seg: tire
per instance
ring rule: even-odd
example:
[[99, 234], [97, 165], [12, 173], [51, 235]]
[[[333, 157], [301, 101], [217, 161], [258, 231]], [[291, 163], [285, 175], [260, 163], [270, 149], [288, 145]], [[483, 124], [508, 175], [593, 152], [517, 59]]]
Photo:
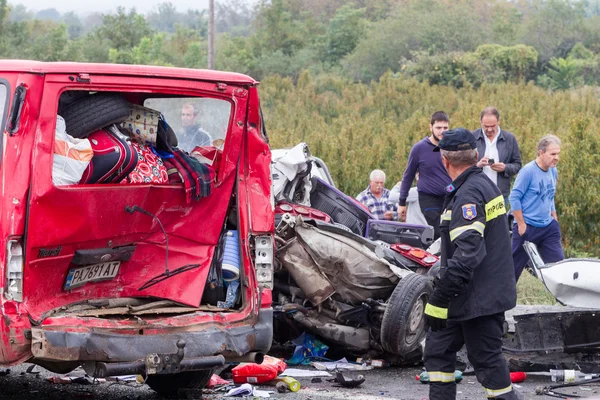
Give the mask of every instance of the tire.
[[91, 133], [106, 126], [122, 122], [128, 118], [130, 110], [130, 103], [119, 94], [100, 93], [83, 98], [71, 104], [64, 109], [61, 115], [65, 121], [68, 134], [76, 138], [84, 138]]
[[424, 308], [433, 290], [431, 279], [419, 274], [413, 273], [400, 280], [389, 299], [383, 316], [381, 328], [381, 346], [388, 352], [397, 355], [406, 355], [418, 349], [426, 333], [424, 315]]
[[214, 371], [212, 370], [191, 371], [174, 374], [167, 374], [151, 375], [147, 377], [146, 384], [152, 389], [160, 395], [167, 398], [178, 398], [178, 389], [202, 389], [207, 385]]

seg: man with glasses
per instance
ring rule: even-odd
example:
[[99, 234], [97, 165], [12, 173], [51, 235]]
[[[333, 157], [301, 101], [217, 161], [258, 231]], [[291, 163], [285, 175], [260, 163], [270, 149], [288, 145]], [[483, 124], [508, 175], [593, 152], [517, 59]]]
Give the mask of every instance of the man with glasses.
[[497, 185], [501, 192], [506, 206], [509, 207], [508, 198], [510, 191], [510, 183], [511, 177], [516, 175], [521, 168], [522, 163], [520, 152], [517, 141], [514, 135], [508, 131], [502, 130], [499, 126], [500, 115], [497, 109], [493, 107], [486, 107], [481, 113], [480, 117], [481, 127], [471, 133], [476, 137], [479, 160], [476, 167], [483, 168], [484, 173]]
[[388, 220], [397, 219], [396, 207], [389, 199], [390, 191], [384, 187], [386, 178], [384, 171], [375, 169], [371, 172], [369, 186], [364, 191], [359, 194], [356, 198], [361, 204], [365, 205], [376, 218], [382, 220]]

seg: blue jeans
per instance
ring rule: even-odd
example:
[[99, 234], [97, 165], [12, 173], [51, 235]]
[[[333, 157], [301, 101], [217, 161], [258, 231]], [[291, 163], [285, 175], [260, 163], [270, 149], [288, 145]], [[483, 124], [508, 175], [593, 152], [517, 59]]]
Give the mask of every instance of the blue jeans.
[[518, 226], [515, 222], [513, 226], [512, 245], [512, 253], [515, 271], [515, 276], [517, 281], [528, 262], [529, 258], [523, 246], [524, 241], [528, 241], [535, 244], [544, 263], [552, 263], [565, 259], [562, 248], [561, 241], [560, 227], [559, 222], [553, 219], [551, 223], [545, 227], [535, 227], [528, 224], [524, 235], [520, 236], [518, 232]]

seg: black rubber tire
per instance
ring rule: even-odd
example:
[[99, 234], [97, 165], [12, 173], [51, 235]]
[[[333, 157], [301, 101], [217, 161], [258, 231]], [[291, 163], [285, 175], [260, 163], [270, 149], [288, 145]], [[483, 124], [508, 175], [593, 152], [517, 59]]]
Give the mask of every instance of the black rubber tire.
[[389, 353], [402, 356], [417, 350], [426, 333], [424, 315], [424, 308], [433, 290], [431, 278], [419, 274], [413, 273], [400, 280], [389, 299], [383, 316], [381, 328], [381, 346]]
[[65, 119], [67, 133], [76, 138], [85, 138], [91, 133], [106, 126], [123, 122], [128, 118], [130, 111], [130, 103], [120, 95], [109, 93], [99, 93], [97, 94], [85, 97], [67, 106], [62, 112], [61, 116]]
[[149, 375], [146, 381], [149, 387], [162, 396], [168, 398], [177, 398], [179, 389], [202, 389], [207, 385], [214, 371], [212, 370], [191, 371], [174, 374]]

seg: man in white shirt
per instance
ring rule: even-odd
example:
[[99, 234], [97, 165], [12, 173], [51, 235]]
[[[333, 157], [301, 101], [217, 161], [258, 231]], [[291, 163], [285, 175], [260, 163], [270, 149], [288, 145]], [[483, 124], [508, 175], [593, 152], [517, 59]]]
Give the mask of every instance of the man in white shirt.
[[476, 140], [478, 153], [480, 158], [477, 164], [478, 168], [483, 168], [483, 172], [498, 186], [504, 198], [505, 204], [508, 208], [508, 196], [510, 192], [510, 185], [511, 177], [516, 175], [521, 167], [521, 156], [517, 141], [514, 135], [507, 131], [503, 130], [499, 127], [500, 115], [497, 109], [493, 107], [486, 107], [482, 112], [480, 118], [481, 128], [472, 132]]

